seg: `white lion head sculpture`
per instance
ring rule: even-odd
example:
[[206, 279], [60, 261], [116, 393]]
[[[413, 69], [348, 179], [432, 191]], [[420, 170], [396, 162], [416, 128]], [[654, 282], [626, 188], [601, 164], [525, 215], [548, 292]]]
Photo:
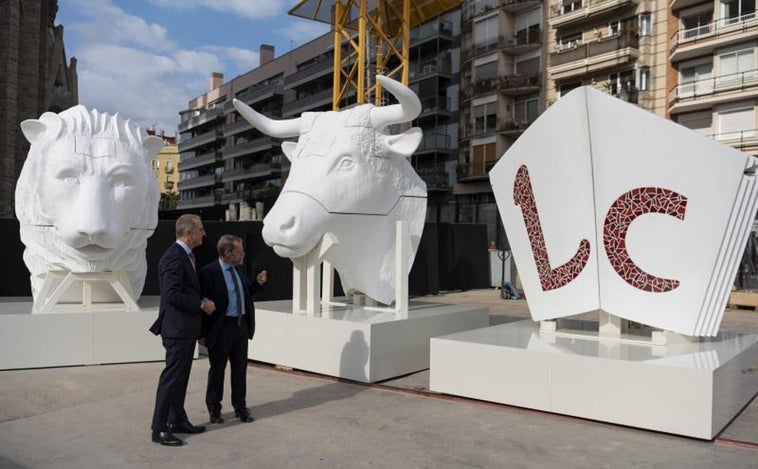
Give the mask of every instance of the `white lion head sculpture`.
[[24, 120], [20, 126], [31, 147], [16, 187], [16, 214], [20, 222], [21, 241], [26, 245], [24, 260], [31, 273], [32, 292], [35, 300], [48, 271], [93, 272], [124, 271], [128, 274], [132, 294], [136, 300], [141, 294], [146, 273], [145, 251], [148, 238], [156, 227], [158, 219], [159, 188], [149, 164], [163, 146], [163, 139], [148, 134], [129, 120], [95, 110], [88, 112], [84, 106], [79, 105], [58, 114], [47, 112], [38, 119]]

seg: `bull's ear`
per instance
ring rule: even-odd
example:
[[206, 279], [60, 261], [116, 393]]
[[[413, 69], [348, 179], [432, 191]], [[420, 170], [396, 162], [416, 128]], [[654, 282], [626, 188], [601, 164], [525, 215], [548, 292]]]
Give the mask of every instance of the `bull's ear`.
[[164, 142], [163, 138], [155, 136], [149, 136], [143, 139], [143, 146], [147, 151], [147, 161], [151, 160], [155, 158], [163, 147], [164, 146]]
[[23, 134], [28, 141], [33, 145], [40, 135], [44, 133], [47, 127], [42, 121], [35, 119], [28, 119], [21, 122], [20, 126]]
[[283, 153], [288, 160], [293, 161], [295, 149], [297, 144], [294, 142], [289, 141], [286, 141], [282, 142], [281, 146]]
[[386, 136], [386, 142], [393, 152], [407, 157], [413, 154], [413, 153], [417, 148], [421, 141], [423, 134], [420, 128], [414, 127], [407, 131], [400, 134]]

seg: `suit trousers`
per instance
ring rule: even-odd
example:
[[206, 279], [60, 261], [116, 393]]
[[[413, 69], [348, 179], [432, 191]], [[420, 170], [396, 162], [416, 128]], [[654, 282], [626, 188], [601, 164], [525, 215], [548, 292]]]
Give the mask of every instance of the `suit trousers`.
[[210, 363], [206, 395], [206, 404], [210, 413], [220, 412], [222, 405], [225, 371], [227, 360], [230, 364], [231, 382], [231, 402], [234, 410], [241, 410], [246, 408], [246, 379], [248, 348], [248, 337], [244, 317], [240, 325], [236, 317], [224, 317], [219, 334], [212, 348], [207, 349]]
[[166, 365], [160, 376], [156, 394], [156, 400], [152, 423], [151, 427], [153, 431], [168, 431], [168, 423], [175, 424], [189, 422], [184, 406], [186, 394], [195, 348], [195, 339], [163, 338], [162, 342], [166, 352]]

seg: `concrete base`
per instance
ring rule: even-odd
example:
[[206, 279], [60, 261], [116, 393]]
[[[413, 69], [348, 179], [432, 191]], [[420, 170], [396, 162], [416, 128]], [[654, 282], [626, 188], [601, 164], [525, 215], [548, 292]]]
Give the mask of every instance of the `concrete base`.
[[92, 312], [40, 313], [32, 314], [32, 298], [0, 298], [0, 369], [11, 369], [135, 362], [165, 360], [165, 354], [160, 337], [155, 337], [148, 329], [158, 316], [159, 297], [144, 297], [138, 303], [142, 311], [98, 311], [94, 304]]
[[758, 361], [758, 335], [721, 333], [716, 337], [697, 342], [664, 346], [624, 342], [594, 337], [565, 337], [541, 334], [537, 323], [526, 320], [431, 339], [430, 389], [439, 392], [704, 439], [712, 439], [748, 404], [758, 391], [758, 373], [753, 369]]
[[256, 302], [256, 333], [249, 350], [249, 358], [260, 361], [362, 382], [376, 382], [429, 368], [429, 339], [434, 336], [483, 327], [489, 324], [489, 311], [486, 307], [410, 302], [408, 319], [396, 319], [394, 314], [358, 307], [334, 307], [322, 317], [292, 315], [292, 301]]

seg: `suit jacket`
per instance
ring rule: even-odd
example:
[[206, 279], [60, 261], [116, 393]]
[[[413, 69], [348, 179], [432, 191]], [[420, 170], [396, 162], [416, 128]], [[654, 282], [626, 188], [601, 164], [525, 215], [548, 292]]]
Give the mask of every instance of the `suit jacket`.
[[[214, 346], [222, 325], [229, 301], [227, 287], [219, 261], [217, 259], [202, 268], [199, 273], [202, 294], [216, 304], [216, 310], [209, 316], [204, 316], [201, 336], [206, 337], [206, 344], [210, 349]], [[252, 340], [255, 330], [255, 311], [251, 294], [263, 288], [255, 281], [251, 282], [248, 277], [240, 266], [234, 266], [242, 284], [242, 290], [245, 306], [245, 319], [248, 338]]]
[[201, 290], [197, 274], [187, 254], [179, 244], [173, 243], [160, 259], [158, 268], [159, 274], [160, 300], [159, 316], [149, 331], [166, 338], [196, 339], [200, 336], [203, 314], [201, 308], [202, 297]]

